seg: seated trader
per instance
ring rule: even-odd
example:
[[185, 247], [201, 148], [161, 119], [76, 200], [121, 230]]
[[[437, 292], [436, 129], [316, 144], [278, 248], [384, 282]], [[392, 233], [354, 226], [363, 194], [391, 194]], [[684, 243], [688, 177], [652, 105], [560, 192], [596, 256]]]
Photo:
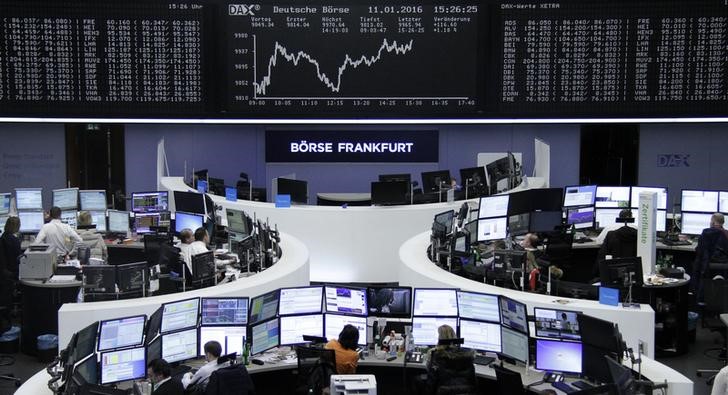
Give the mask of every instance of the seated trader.
[[696, 294], [696, 301], [703, 301], [703, 290], [704, 278], [710, 274], [709, 267], [709, 262], [728, 262], [728, 232], [723, 228], [724, 222], [724, 215], [720, 213], [716, 213], [711, 216], [710, 227], [703, 230], [698, 240], [698, 244], [696, 248], [696, 257], [693, 266], [693, 275], [691, 278], [691, 287]]
[[202, 227], [195, 230], [194, 235], [195, 241], [190, 244], [189, 248], [189, 252], [190, 256], [192, 256], [209, 251], [208, 247], [209, 241], [209, 236], [206, 230]]
[[222, 352], [222, 348], [219, 342], [213, 340], [205, 343], [204, 348], [206, 364], [204, 365], [195, 373], [189, 372], [184, 375], [182, 379], [182, 383], [185, 389], [187, 389], [193, 386], [200, 390], [204, 390], [207, 385], [209, 378], [212, 373], [225, 365], [226, 364], [218, 364], [218, 359]]
[[[107, 247], [101, 234], [98, 233], [94, 227], [90, 229], [78, 229], [77, 232], [83, 241], [83, 244], [89, 248], [90, 250], [91, 257], [103, 259], [105, 262], [107, 259]], [[79, 228], [92, 225], [92, 217], [88, 211], [81, 211], [78, 216], [77, 224]]]
[[4, 271], [3, 275], [7, 275], [11, 278], [17, 280], [18, 278], [18, 258], [22, 253], [21, 246], [21, 242], [17, 235], [20, 228], [20, 220], [15, 215], [7, 218], [2, 236], [0, 236], [0, 268]]
[[338, 340], [331, 340], [325, 345], [325, 349], [330, 349], [335, 351], [336, 369], [338, 374], [354, 374], [358, 365], [359, 355], [356, 351], [359, 338], [359, 332], [357, 328], [350, 324], [346, 324], [339, 335]]
[[180, 381], [171, 377], [171, 368], [168, 362], [163, 359], [154, 359], [148, 364], [147, 375], [153, 385], [152, 395], [184, 395], [184, 387]]
[[624, 223], [618, 229], [609, 231], [606, 236], [597, 256], [597, 261], [593, 273], [598, 276], [599, 270], [598, 263], [605, 259], [608, 255], [614, 258], [635, 257], [637, 254], [637, 229], [627, 225], [634, 220], [630, 209], [625, 209], [620, 211], [618, 220]]
[[42, 226], [35, 240], [34, 244], [47, 244], [54, 248], [56, 252], [59, 256], [66, 256], [73, 251], [74, 244], [83, 242], [82, 238], [68, 225], [60, 221], [61, 213], [61, 208], [53, 206], [50, 211], [50, 221]]
[[549, 262], [542, 258], [542, 252], [538, 250], [537, 246], [539, 241], [537, 234], [531, 233], [527, 233], [515, 249], [518, 250], [519, 248], [526, 251], [526, 260], [527, 272], [531, 273], [535, 270], [540, 271], [540, 266], [548, 266], [552, 277], [557, 278], [561, 278], [563, 275], [563, 270], [553, 265], [549, 265]]
[[[602, 230], [599, 234], [594, 240], [597, 244], [603, 245], [605, 240], [607, 236], [610, 231], [618, 230], [624, 226], [628, 226], [636, 230], [636, 222], [632, 221], [632, 222], [623, 223], [617, 222], [604, 226]], [[631, 210], [625, 209], [620, 211], [619, 218], [625, 219], [626, 218], [632, 218]], [[629, 214], [629, 216], [626, 215]]]
[[474, 354], [472, 350], [461, 348], [457, 345], [447, 344], [439, 344], [447, 340], [457, 338], [456, 334], [453, 328], [447, 325], [443, 325], [438, 328], [438, 345], [428, 351], [426, 364], [427, 368], [426, 388], [422, 388], [418, 393], [434, 394], [440, 391], [447, 393], [475, 393], [475, 369], [473, 364]]
[[186, 264], [190, 272], [192, 271], [191, 256], [189, 250], [190, 245], [193, 243], [194, 239], [193, 233], [191, 229], [185, 227], [180, 233], [180, 238], [181, 242], [177, 246], [180, 250], [180, 255], [182, 259]]

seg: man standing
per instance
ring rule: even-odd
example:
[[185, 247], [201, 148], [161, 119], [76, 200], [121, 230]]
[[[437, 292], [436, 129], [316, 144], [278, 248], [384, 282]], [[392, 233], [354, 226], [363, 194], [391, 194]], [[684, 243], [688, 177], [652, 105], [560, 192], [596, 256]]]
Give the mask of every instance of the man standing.
[[61, 215], [61, 208], [53, 206], [50, 211], [50, 221], [42, 226], [35, 240], [35, 244], [47, 244], [54, 248], [56, 252], [59, 256], [65, 256], [72, 252], [74, 244], [83, 242], [82, 238], [68, 225], [60, 221]]

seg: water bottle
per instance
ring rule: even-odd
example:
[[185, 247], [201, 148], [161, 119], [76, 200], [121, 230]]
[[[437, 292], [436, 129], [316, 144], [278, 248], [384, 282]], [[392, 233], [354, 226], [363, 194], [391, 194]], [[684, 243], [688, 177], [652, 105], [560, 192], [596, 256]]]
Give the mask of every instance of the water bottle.
[[249, 366], [249, 361], [250, 347], [248, 342], [245, 342], [244, 344], [243, 357], [243, 363], [245, 366]]

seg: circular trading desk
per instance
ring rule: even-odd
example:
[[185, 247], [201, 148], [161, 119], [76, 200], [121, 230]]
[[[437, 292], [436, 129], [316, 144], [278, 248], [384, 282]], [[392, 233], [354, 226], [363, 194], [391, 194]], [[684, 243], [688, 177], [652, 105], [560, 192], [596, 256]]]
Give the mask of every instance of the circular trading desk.
[[66, 303], [76, 302], [81, 283], [80, 281], [63, 282], [55, 283], [37, 280], [19, 280], [23, 290], [22, 297], [23, 310], [21, 332], [21, 349], [24, 354], [36, 355], [37, 337], [44, 334], [57, 334], [59, 327], [58, 319], [56, 314], [61, 306]]

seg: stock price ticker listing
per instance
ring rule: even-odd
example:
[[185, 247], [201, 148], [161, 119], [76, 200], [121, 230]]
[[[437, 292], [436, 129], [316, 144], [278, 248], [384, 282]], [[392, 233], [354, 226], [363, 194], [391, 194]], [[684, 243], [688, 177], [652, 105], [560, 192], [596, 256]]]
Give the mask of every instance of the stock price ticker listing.
[[479, 70], [479, 30], [480, 8], [478, 4], [444, 5], [402, 4], [390, 5], [374, 4], [326, 5], [310, 3], [306, 5], [257, 4], [240, 7], [229, 5], [227, 23], [230, 86], [228, 104], [231, 112], [272, 113], [282, 116], [313, 112], [317, 114], [420, 115], [443, 113], [478, 113], [482, 105], [481, 91], [483, 70]]

